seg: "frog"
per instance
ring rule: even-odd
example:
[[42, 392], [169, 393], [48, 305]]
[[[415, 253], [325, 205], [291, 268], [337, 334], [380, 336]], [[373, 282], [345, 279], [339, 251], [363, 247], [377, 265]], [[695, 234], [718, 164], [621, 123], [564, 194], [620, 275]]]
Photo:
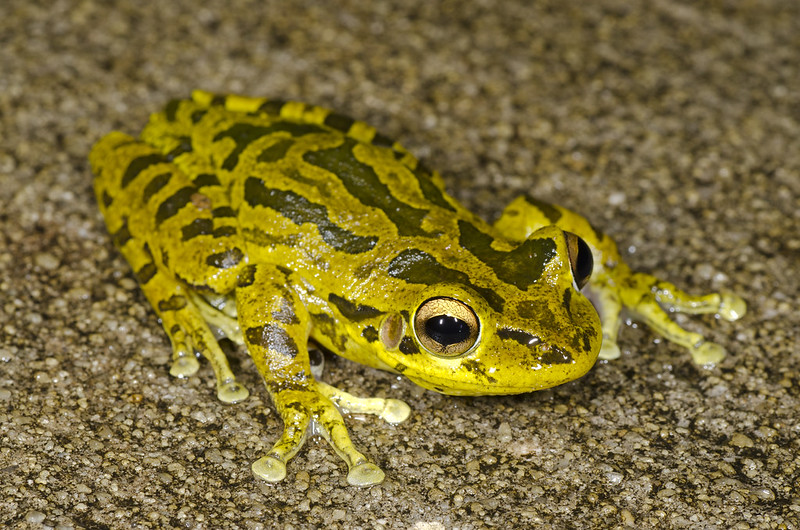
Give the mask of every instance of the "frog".
[[225, 337], [248, 352], [284, 425], [271, 449], [251, 464], [253, 476], [276, 483], [287, 476], [287, 465], [311, 435], [321, 435], [347, 466], [346, 483], [356, 486], [378, 485], [386, 478], [383, 470], [355, 447], [343, 418], [351, 414], [376, 415], [390, 424], [400, 424], [410, 416], [410, 405], [399, 399], [356, 396], [325, 383], [313, 370], [310, 352], [318, 347], [355, 362], [402, 376], [426, 389], [453, 396], [510, 395], [550, 388], [581, 378], [599, 361], [620, 357], [617, 341], [623, 310], [690, 353], [694, 363], [710, 366], [726, 356], [725, 348], [675, 324], [668, 313], [711, 314], [732, 322], [747, 311], [743, 298], [728, 292], [692, 295], [647, 273], [635, 272], [624, 262], [615, 242], [577, 213], [524, 194], [511, 202], [491, 225], [446, 192], [443, 178], [400, 145], [371, 126], [325, 108], [294, 101], [195, 91], [154, 114], [138, 137], [113, 131], [96, 142], [89, 155], [97, 201], [113, 242], [130, 265], [145, 296], [154, 309], [172, 345], [171, 375], [182, 379], [196, 374], [204, 357], [215, 373], [217, 398], [225, 403], [242, 402], [250, 393], [236, 378], [219, 340]]

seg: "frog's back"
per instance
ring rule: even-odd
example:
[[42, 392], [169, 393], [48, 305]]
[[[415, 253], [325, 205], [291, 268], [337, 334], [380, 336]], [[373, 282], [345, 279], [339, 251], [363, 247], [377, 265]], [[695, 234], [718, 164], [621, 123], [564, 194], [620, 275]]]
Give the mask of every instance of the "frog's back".
[[[300, 103], [194, 93], [192, 99], [172, 101], [161, 113], [153, 114], [139, 141], [116, 132], [97, 144], [92, 155], [99, 201], [112, 233], [129, 230], [154, 252], [156, 263], [163, 258], [187, 270], [178, 275], [191, 284], [207, 284], [205, 266], [194, 266], [207, 257], [217, 265], [230, 266], [240, 262], [280, 264], [345, 297], [354, 289], [364, 296], [365, 285], [374, 286], [376, 299], [382, 297], [388, 284], [397, 292], [407, 285], [392, 276], [392, 264], [436, 261], [440, 268], [487, 268], [462, 247], [464, 232], [482, 234], [481, 243], [492, 229], [445, 193], [438, 175], [427, 170], [400, 145], [377, 133], [373, 127], [321, 108]], [[225, 269], [229, 276], [215, 288], [231, 285], [237, 268]], [[101, 166], [119, 165], [118, 170], [97, 171]]]
[[443, 237], [458, 238], [457, 218], [483, 223], [445, 193], [439, 176], [422, 166], [413, 155], [366, 124], [319, 107], [299, 103], [194, 92], [192, 100], [174, 100], [160, 113], [154, 114], [142, 134], [143, 141], [154, 146], [188, 175], [203, 193], [210, 196], [214, 204], [225, 202], [237, 215], [240, 235], [248, 241], [249, 253], [260, 252], [260, 258], [293, 263], [307, 255], [303, 248], [330, 248], [336, 256], [346, 255], [351, 263], [375, 261], [375, 253], [392, 252], [388, 247], [406, 248], [412, 243], [419, 248], [441, 246]]
[[379, 133], [371, 126], [323, 108], [298, 102], [214, 95], [196, 90], [191, 100], [176, 100], [169, 103], [164, 111], [153, 115], [142, 134], [142, 140], [156, 147], [188, 174], [197, 175], [213, 172], [222, 185], [229, 187], [233, 198], [237, 182], [243, 182], [251, 175], [265, 175], [264, 182], [281, 183], [284, 189], [317, 189], [328, 194], [325, 201], [334, 207], [337, 200], [349, 195], [366, 205], [384, 210], [395, 205], [403, 211], [403, 204], [391, 204], [393, 198], [410, 206], [425, 209], [436, 207], [454, 211], [459, 205], [445, 194], [440, 176], [429, 170], [399, 144]]

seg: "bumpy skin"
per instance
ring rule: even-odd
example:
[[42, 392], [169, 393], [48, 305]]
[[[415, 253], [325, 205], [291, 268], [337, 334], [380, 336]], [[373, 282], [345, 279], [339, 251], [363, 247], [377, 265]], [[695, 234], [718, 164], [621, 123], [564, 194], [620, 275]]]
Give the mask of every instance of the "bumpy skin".
[[[272, 482], [285, 478], [287, 461], [299, 450], [312, 427], [326, 438], [348, 465], [348, 481], [356, 486], [382, 482], [384, 473], [353, 447], [339, 411], [376, 414], [395, 424], [409, 416], [409, 406], [398, 400], [357, 398], [313, 379], [309, 364], [308, 339], [341, 356], [374, 367], [400, 373], [423, 387], [454, 395], [511, 394], [547, 388], [578, 378], [591, 369], [599, 354], [609, 359], [619, 355], [615, 340], [623, 305], [667, 338], [690, 349], [697, 363], [714, 362], [725, 356], [722, 348], [671, 323], [659, 303], [693, 313], [717, 313], [731, 321], [744, 313], [744, 302], [732, 295], [690, 296], [650, 276], [628, 270], [612, 241], [575, 213], [522, 196], [512, 203], [494, 226], [489, 226], [448, 196], [438, 175], [422, 167], [414, 157], [367, 125], [317, 107], [296, 103], [194, 92], [191, 100], [172, 101], [162, 113], [154, 114], [139, 140], [115, 131], [98, 142], [90, 155], [98, 201], [115, 244], [129, 261], [144, 292], [161, 319], [174, 348], [172, 374], [183, 378], [198, 370], [197, 351], [208, 359], [216, 374], [218, 397], [228, 403], [245, 399], [249, 394], [236, 380], [212, 330], [216, 328], [248, 350], [284, 422], [284, 432], [271, 451], [253, 464], [254, 474]], [[587, 288], [603, 316], [602, 324], [592, 304], [578, 289], [591, 251], [596, 268]], [[589, 244], [580, 246], [574, 233]]]

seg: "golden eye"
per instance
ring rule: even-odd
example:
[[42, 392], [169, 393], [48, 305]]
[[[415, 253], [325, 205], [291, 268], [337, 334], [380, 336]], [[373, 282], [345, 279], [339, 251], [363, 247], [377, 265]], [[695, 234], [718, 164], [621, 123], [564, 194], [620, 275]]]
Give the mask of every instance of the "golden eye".
[[587, 283], [591, 275], [593, 267], [593, 259], [591, 251], [588, 245], [578, 236], [570, 232], [565, 232], [569, 259], [572, 273], [579, 291]]
[[426, 300], [417, 310], [414, 320], [414, 331], [417, 338], [424, 348], [434, 354], [451, 357], [460, 355], [468, 351], [477, 341], [480, 329], [480, 323], [474, 311], [467, 305], [460, 301], [450, 298], [439, 297]]

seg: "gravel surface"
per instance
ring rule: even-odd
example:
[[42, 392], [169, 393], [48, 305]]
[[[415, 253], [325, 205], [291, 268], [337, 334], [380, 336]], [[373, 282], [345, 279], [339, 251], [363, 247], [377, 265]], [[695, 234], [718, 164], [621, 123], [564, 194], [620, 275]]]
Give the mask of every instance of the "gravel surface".
[[[393, 1], [220, 1], [120, 2], [3, 0], [0, 33], [0, 528], [615, 528], [800, 528], [800, 310], [800, 2], [778, 0], [726, 1], [530, 0]], [[92, 193], [87, 157], [91, 144], [113, 128], [136, 134], [151, 113], [195, 88], [305, 101], [328, 106], [379, 127], [442, 172], [450, 190], [476, 212], [493, 219], [513, 197], [525, 192], [573, 208], [616, 237], [632, 266], [664, 277], [693, 292], [727, 289], [746, 297], [750, 312], [736, 323], [678, 316], [679, 321], [725, 346], [731, 354], [715, 368], [696, 367], [687, 354], [636, 325], [622, 329], [622, 359], [600, 363], [583, 379], [548, 391], [512, 397], [451, 398], [424, 391], [405, 380], [330, 357], [324, 378], [350, 392], [398, 397], [412, 405], [411, 419], [393, 428], [374, 418], [349, 418], [352, 437], [388, 473], [384, 484], [364, 490], [346, 486], [344, 465], [325, 443], [313, 439], [291, 463], [286, 481], [272, 485], [253, 478], [249, 464], [272, 445], [281, 425], [248, 357], [237, 352], [234, 369], [253, 394], [246, 402], [229, 407], [216, 400], [209, 366], [187, 381], [169, 378], [169, 342], [102, 224]]]

